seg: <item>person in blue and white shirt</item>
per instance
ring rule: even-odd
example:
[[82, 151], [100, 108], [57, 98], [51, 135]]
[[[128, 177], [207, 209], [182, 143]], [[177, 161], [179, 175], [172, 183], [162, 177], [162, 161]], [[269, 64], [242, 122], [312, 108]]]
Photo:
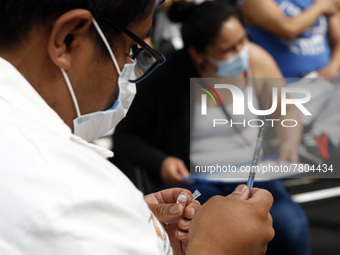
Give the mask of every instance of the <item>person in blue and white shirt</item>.
[[320, 159], [313, 163], [322, 162], [329, 159], [331, 148], [340, 146], [340, 114], [333, 114], [339, 109], [340, 85], [340, 12], [335, 0], [243, 0], [239, 7], [247, 24], [250, 39], [261, 46], [273, 56], [290, 86], [304, 87], [311, 92], [312, 99], [305, 105], [312, 113], [311, 117], [302, 116], [304, 124], [309, 131], [304, 137], [304, 145], [318, 147], [316, 153]]

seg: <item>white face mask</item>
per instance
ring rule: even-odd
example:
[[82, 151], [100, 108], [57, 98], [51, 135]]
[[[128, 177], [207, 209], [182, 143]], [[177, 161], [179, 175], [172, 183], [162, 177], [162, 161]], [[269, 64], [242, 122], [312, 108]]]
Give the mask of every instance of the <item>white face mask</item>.
[[65, 70], [61, 69], [62, 73], [64, 77], [72, 97], [77, 113], [78, 117], [73, 120], [74, 128], [74, 134], [82, 138], [87, 141], [91, 141], [104, 136], [122, 120], [126, 116], [127, 112], [131, 105], [136, 93], [136, 85], [128, 80], [135, 78], [131, 76], [134, 74], [135, 62], [131, 60], [131, 63], [125, 64], [123, 70], [120, 72], [119, 66], [109, 44], [108, 43], [102, 31], [96, 21], [93, 18], [93, 23], [98, 32], [105, 44], [108, 50], [119, 75], [118, 81], [119, 89], [119, 93], [117, 99], [111, 108], [105, 111], [100, 111], [83, 115], [80, 114], [79, 106], [68, 77]]

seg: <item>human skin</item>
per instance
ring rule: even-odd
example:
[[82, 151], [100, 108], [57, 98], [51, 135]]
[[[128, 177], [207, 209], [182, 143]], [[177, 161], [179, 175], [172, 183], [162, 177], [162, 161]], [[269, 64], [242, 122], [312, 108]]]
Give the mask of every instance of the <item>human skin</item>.
[[[47, 103], [64, 121], [73, 130], [73, 119], [77, 117], [74, 104], [60, 69], [64, 69], [67, 73], [78, 101], [81, 114], [108, 109], [117, 98], [118, 90], [118, 73], [113, 64], [111, 58], [104, 58], [95, 38], [92, 26], [92, 15], [88, 10], [76, 9], [64, 13], [54, 21], [36, 24], [27, 34], [24, 40], [10, 48], [0, 49], [0, 56], [10, 62], [26, 79]], [[244, 213], [244, 222], [250, 224], [250, 219], [255, 224], [264, 223], [261, 219], [252, 217], [248, 218], [247, 212], [251, 209], [258, 211], [263, 204], [268, 204], [268, 195], [265, 191], [257, 193], [256, 199], [250, 199], [251, 203], [245, 202], [239, 202], [240, 198], [234, 196], [229, 196], [228, 201], [221, 201], [214, 199], [209, 207], [218, 210], [224, 210], [228, 205], [237, 207], [226, 218], [232, 219]], [[115, 38], [112, 48], [121, 70], [125, 64], [130, 62], [129, 52], [133, 41], [125, 33]], [[266, 221], [264, 225], [260, 227], [262, 234], [258, 235], [256, 239], [250, 239], [249, 252], [265, 249], [268, 238], [267, 233], [273, 231], [271, 223]], [[146, 19], [136, 24], [131, 25], [129, 29], [139, 37], [144, 38], [151, 27], [153, 12]], [[235, 234], [235, 238], [240, 242], [249, 242], [237, 233], [240, 226], [233, 227], [232, 223], [224, 235]], [[209, 230], [197, 228], [189, 233], [201, 233], [198, 238], [192, 237], [192, 244], [188, 245], [188, 254], [195, 254], [189, 251], [190, 246], [197, 244], [199, 237]], [[201, 212], [195, 225], [199, 224], [200, 219], [208, 218], [209, 210], [205, 213], [206, 209]], [[153, 209], [163, 205], [148, 201], [149, 207]], [[213, 225], [219, 225], [220, 219], [212, 216]], [[270, 209], [262, 210], [266, 216]], [[234, 252], [238, 252], [239, 247], [235, 245]], [[221, 221], [228, 223], [227, 219]], [[236, 211], [238, 206], [241, 211]], [[189, 217], [185, 212], [184, 216]], [[192, 246], [191, 250], [196, 248]]]

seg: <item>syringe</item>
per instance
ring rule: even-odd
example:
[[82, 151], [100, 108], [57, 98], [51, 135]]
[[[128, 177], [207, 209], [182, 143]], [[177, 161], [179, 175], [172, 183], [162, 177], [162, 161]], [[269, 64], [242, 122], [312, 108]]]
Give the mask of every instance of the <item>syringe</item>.
[[[260, 129], [257, 138], [257, 139], [253, 156], [252, 164], [251, 167], [247, 183], [247, 186], [249, 190], [249, 198], [250, 196], [251, 190], [253, 186], [256, 172], [256, 168], [258, 164], [259, 158], [261, 151], [263, 140], [265, 125], [265, 121], [266, 119], [264, 115], [263, 122], [264, 123]], [[269, 97], [267, 100], [266, 109], [268, 109]]]
[[251, 167], [249, 175], [247, 184], [249, 191], [249, 197], [250, 195], [251, 189], [252, 189], [255, 177], [256, 169], [257, 164], [258, 166], [258, 162], [262, 146], [264, 130], [264, 124], [260, 129], [258, 134], [255, 148]]

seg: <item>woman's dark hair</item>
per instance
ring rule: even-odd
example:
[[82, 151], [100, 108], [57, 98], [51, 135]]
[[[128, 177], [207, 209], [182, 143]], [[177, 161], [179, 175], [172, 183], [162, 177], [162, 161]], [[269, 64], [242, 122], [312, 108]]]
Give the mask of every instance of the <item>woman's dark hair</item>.
[[174, 22], [182, 22], [182, 29], [181, 29], [184, 47], [193, 46], [198, 52], [205, 52], [207, 46], [214, 43], [220, 32], [222, 26], [229, 18], [233, 17], [239, 20], [238, 14], [234, 7], [226, 3], [215, 1], [208, 1], [198, 5], [192, 2], [178, 1], [180, 2], [174, 2], [170, 9], [168, 14], [170, 19]]
[[9, 47], [21, 42], [34, 24], [46, 22], [52, 22], [51, 19], [55, 19], [64, 12], [74, 9], [80, 8], [89, 10], [94, 16], [104, 32], [112, 37], [119, 32], [101, 18], [101, 14], [111, 17], [118, 21], [126, 27], [134, 23], [145, 19], [151, 12], [155, 4], [155, 0], [68, 0], [0, 0], [0, 47]]

